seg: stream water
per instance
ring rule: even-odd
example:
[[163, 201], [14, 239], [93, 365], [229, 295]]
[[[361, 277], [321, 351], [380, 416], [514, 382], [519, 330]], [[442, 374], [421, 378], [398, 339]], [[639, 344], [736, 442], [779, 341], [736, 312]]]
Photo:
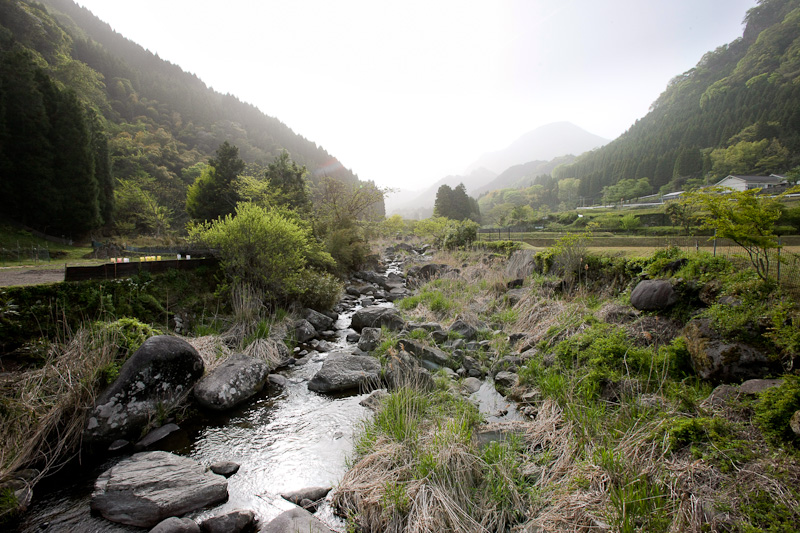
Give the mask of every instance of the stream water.
[[[280, 497], [281, 493], [313, 486], [335, 486], [347, 470], [347, 459], [352, 450], [354, 434], [371, 412], [358, 404], [367, 394], [356, 394], [335, 396], [318, 394], [308, 390], [307, 383], [321, 367], [329, 352], [314, 354], [306, 364], [281, 371], [288, 381], [285, 388], [279, 389], [271, 385], [262, 393], [239, 408], [217, 415], [205, 414], [181, 425], [181, 431], [174, 434], [160, 448], [193, 458], [204, 464], [231, 460], [241, 465], [239, 472], [228, 479], [229, 500], [223, 504], [189, 515], [200, 519], [237, 509], [251, 509], [262, 524], [294, 506]], [[123, 526], [92, 515], [89, 507], [94, 480], [118, 460], [118, 456], [91, 468], [74, 469], [74, 473], [61, 473], [37, 487], [37, 498], [18, 529], [23, 532], [142, 532], [139, 528]], [[473, 397], [489, 421], [517, 419], [518, 415], [513, 405], [501, 397], [488, 380]], [[328, 340], [334, 351], [352, 351], [346, 339], [352, 315], [360, 305], [340, 315], [335, 328], [335, 337]], [[334, 515], [326, 501], [315, 515], [335, 531], [344, 531], [344, 523]], [[376, 305], [392, 306], [387, 301]]]

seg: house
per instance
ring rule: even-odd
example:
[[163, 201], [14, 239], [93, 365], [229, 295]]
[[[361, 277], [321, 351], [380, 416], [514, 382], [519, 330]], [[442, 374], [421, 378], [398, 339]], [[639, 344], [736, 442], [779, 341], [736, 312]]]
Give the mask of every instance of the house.
[[769, 176], [756, 176], [734, 175], [729, 175], [714, 185], [716, 187], [727, 187], [739, 191], [754, 189], [765, 189], [779, 186], [787, 183], [786, 178], [774, 174]]

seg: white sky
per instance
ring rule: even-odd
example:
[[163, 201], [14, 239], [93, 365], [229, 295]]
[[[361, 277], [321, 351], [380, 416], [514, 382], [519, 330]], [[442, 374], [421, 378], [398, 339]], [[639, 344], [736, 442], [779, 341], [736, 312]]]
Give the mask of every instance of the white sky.
[[745, 13], [757, 0], [464, 0], [226, 0], [76, 0], [123, 35], [197, 76], [219, 92], [232, 94], [282, 121], [298, 133], [322, 146], [363, 179], [372, 179], [381, 185], [407, 189], [424, 188], [448, 174], [457, 174], [484, 152], [501, 149], [526, 132], [544, 124], [565, 120], [610, 140], [620, 135], [647, 111], [671, 78], [693, 67], [705, 53], [740, 36]]

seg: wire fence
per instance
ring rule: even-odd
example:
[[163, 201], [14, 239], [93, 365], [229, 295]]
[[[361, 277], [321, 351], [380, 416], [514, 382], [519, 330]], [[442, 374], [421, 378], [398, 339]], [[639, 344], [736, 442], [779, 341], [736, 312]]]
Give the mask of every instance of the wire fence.
[[0, 247], [0, 264], [4, 265], [8, 263], [17, 263], [31, 261], [35, 263], [51, 261], [51, 255], [49, 250], [46, 246], [32, 245], [23, 246], [19, 245], [15, 247]]

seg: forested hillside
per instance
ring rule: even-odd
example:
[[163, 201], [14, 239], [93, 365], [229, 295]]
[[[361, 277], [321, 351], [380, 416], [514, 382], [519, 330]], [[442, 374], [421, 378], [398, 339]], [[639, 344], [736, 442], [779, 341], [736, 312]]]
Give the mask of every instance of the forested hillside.
[[0, 208], [6, 216], [47, 232], [79, 236], [96, 229], [151, 230], [182, 227], [187, 218], [185, 207], [187, 187], [201, 174], [206, 163], [225, 140], [238, 148], [240, 157], [249, 165], [247, 173], [256, 176], [285, 149], [293, 161], [308, 168], [312, 183], [325, 175], [353, 184], [359, 180], [321, 147], [293, 132], [288, 126], [230, 95], [222, 95], [207, 87], [199, 78], [145, 50], [113, 31], [110, 27], [70, 0], [44, 0], [43, 5], [27, 0], [0, 0]]
[[580, 180], [578, 195], [596, 203], [602, 199], [605, 188], [625, 179], [632, 180], [649, 179], [649, 192], [678, 190], [690, 185], [711, 181], [731, 173], [744, 174], [797, 173], [800, 162], [800, 0], [759, 0], [759, 4], [747, 13], [743, 37], [704, 55], [695, 68], [675, 77], [652, 105], [650, 112], [616, 140], [601, 149], [585, 154], [572, 164], [560, 167], [553, 172], [554, 179], [576, 178]]

